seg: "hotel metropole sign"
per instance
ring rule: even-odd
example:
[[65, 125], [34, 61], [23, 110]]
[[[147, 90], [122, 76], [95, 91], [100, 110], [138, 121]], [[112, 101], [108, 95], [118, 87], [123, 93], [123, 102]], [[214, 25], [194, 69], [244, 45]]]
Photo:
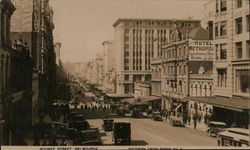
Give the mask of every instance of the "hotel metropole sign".
[[211, 40], [189, 40], [189, 60], [194, 61], [212, 61], [213, 59], [213, 45]]

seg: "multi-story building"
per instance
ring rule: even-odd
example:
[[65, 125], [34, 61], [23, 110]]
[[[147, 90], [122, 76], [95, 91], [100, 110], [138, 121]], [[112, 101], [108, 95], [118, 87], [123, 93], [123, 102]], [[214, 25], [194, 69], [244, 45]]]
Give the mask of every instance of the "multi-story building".
[[1, 110], [0, 117], [0, 125], [1, 129], [0, 140], [0, 145], [8, 145], [11, 143], [10, 139], [11, 135], [10, 126], [11, 120], [10, 122], [11, 117], [10, 114], [11, 102], [10, 81], [10, 59], [11, 44], [10, 35], [10, 23], [11, 17], [15, 9], [14, 5], [12, 4], [10, 0], [4, 0], [0, 1], [0, 15], [1, 19], [0, 26], [0, 112]]
[[166, 68], [166, 64], [162, 63], [164, 59], [163, 52], [163, 51], [158, 49], [164, 45], [169, 44], [170, 41], [171, 43], [170, 35], [171, 35], [176, 31], [172, 29], [176, 26], [177, 28], [178, 26], [178, 31], [186, 32], [190, 30], [199, 26], [200, 22], [199, 20], [195, 20], [189, 19], [191, 20], [172, 20], [172, 26], [169, 27], [168, 32], [168, 38], [166, 38], [164, 42], [163, 41], [159, 47], [156, 39], [154, 42], [154, 48], [153, 55], [151, 58], [151, 71], [152, 77], [151, 81], [152, 91], [152, 95], [153, 95], [160, 98], [162, 97], [163, 90], [163, 86], [167, 85], [166, 84], [165, 81], [167, 80], [163, 80], [164, 76], [164, 68]]
[[[10, 117], [11, 122], [10, 126], [11, 132], [11, 145], [20, 145], [20, 139], [23, 139], [27, 134], [32, 126], [32, 82], [33, 64], [33, 60], [31, 55], [30, 54], [29, 48], [24, 40], [20, 37], [21, 38], [16, 40], [13, 43], [11, 51], [10, 60], [11, 58], [10, 65], [10, 91], [12, 94], [11, 106], [10, 113], [11, 119]], [[19, 119], [22, 118], [21, 120]]]
[[55, 65], [55, 56], [53, 42], [53, 37], [52, 33], [54, 28], [53, 19], [53, 11], [49, 4], [49, 0], [27, 0], [17, 1], [13, 0], [13, 4], [15, 5], [16, 9], [15, 13], [13, 14], [11, 28], [11, 39], [13, 40], [18, 39], [21, 35], [24, 41], [26, 41], [34, 61], [33, 70], [33, 81], [32, 85], [33, 93], [32, 108], [33, 124], [35, 124], [39, 121], [38, 117], [41, 113], [42, 109], [45, 104], [50, 104], [55, 96], [54, 88], [55, 80], [55, 74], [56, 70]]
[[[114, 48], [116, 52], [116, 59], [117, 57], [116, 66], [116, 92], [120, 94], [134, 94], [134, 82], [142, 82], [146, 81], [151, 80], [151, 58], [161, 57], [162, 53], [161, 46], [167, 42], [168, 40], [170, 29], [173, 25], [175, 21], [174, 20], [154, 19], [118, 19], [113, 26], [115, 28], [114, 35]], [[192, 24], [185, 23], [185, 20], [176, 20], [180, 26], [189, 26]], [[199, 21], [195, 20], [190, 20], [190, 22], [195, 22], [199, 25]], [[151, 84], [154, 86], [154, 83]]]
[[208, 103], [213, 104], [214, 120], [218, 120], [223, 121], [230, 125], [242, 126], [247, 127], [249, 122], [249, 92], [250, 86], [249, 82], [250, 58], [249, 34], [250, 28], [249, 1], [245, 0], [234, 0], [230, 1], [224, 0], [210, 0], [205, 6], [206, 14], [204, 20], [208, 26], [207, 26], [213, 39], [214, 50], [213, 75], [213, 92], [214, 98], [206, 98], [202, 101]]
[[212, 83], [213, 53], [213, 49], [212, 42], [209, 38], [208, 31], [199, 26], [194, 28], [190, 28], [186, 30], [180, 31], [177, 26], [175, 26], [172, 33], [170, 39], [170, 43], [164, 46], [163, 47], [164, 58], [163, 63], [163, 71], [164, 69], [163, 82], [166, 84], [163, 87], [163, 101], [162, 105], [163, 109], [170, 111], [176, 111], [177, 113], [186, 114], [188, 113], [189, 117], [192, 118], [194, 114], [191, 114], [191, 104], [186, 98], [190, 96], [201, 97], [212, 97]]

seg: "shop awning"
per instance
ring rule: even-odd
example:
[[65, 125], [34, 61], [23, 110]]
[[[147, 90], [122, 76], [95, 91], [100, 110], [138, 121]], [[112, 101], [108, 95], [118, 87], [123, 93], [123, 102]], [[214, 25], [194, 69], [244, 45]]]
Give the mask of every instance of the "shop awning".
[[112, 93], [108, 93], [107, 96], [112, 97], [126, 97], [124, 98], [129, 97], [134, 97], [132, 95], [126, 94], [120, 94]]
[[248, 99], [239, 97], [228, 98], [224, 97], [188, 97], [187, 100], [197, 101], [200, 102], [210, 104], [214, 106], [223, 108], [232, 110], [237, 111], [244, 112], [242, 111], [249, 110], [250, 108], [250, 104]]
[[135, 98], [124, 98], [126, 99], [122, 99], [121, 102], [124, 103], [130, 103], [131, 104], [135, 102]]
[[148, 96], [146, 97], [139, 97], [140, 101], [143, 102], [148, 102], [157, 100], [161, 100], [161, 97], [153, 96]]

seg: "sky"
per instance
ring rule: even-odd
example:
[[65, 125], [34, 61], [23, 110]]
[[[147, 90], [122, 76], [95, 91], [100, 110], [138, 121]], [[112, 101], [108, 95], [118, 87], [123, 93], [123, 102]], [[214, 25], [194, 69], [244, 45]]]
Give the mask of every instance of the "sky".
[[54, 32], [54, 42], [62, 42], [61, 51], [61, 60], [64, 62], [85, 62], [95, 58], [97, 53], [102, 53], [102, 42], [108, 40], [113, 40], [114, 29], [112, 25], [119, 18], [147, 18], [170, 19], [174, 18], [178, 19], [182, 19], [191, 15], [195, 19], [201, 19], [204, 13], [202, 13], [204, 1], [198, 0], [50, 0], [50, 3], [54, 11], [54, 23], [55, 27]]

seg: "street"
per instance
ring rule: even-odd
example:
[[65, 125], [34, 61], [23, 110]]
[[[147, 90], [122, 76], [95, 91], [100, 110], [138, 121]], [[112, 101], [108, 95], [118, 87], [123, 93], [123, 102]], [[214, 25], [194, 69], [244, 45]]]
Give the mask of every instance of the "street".
[[[148, 145], [152, 146], [156, 145], [161, 146], [216, 146], [216, 138], [211, 137], [207, 136], [204, 132], [197, 131], [189, 128], [175, 127], [170, 126], [167, 122], [162, 122], [154, 121], [150, 119], [146, 119], [124, 118], [114, 118], [114, 122], [130, 122], [131, 124], [131, 134], [132, 132], [131, 139], [132, 137], [131, 145]], [[104, 136], [102, 138], [104, 145], [112, 145], [112, 137], [111, 139], [112, 133], [110, 132], [105, 132]], [[102, 123], [103, 123], [101, 119], [90, 119], [89, 122], [92, 127], [97, 127], [101, 130]]]

